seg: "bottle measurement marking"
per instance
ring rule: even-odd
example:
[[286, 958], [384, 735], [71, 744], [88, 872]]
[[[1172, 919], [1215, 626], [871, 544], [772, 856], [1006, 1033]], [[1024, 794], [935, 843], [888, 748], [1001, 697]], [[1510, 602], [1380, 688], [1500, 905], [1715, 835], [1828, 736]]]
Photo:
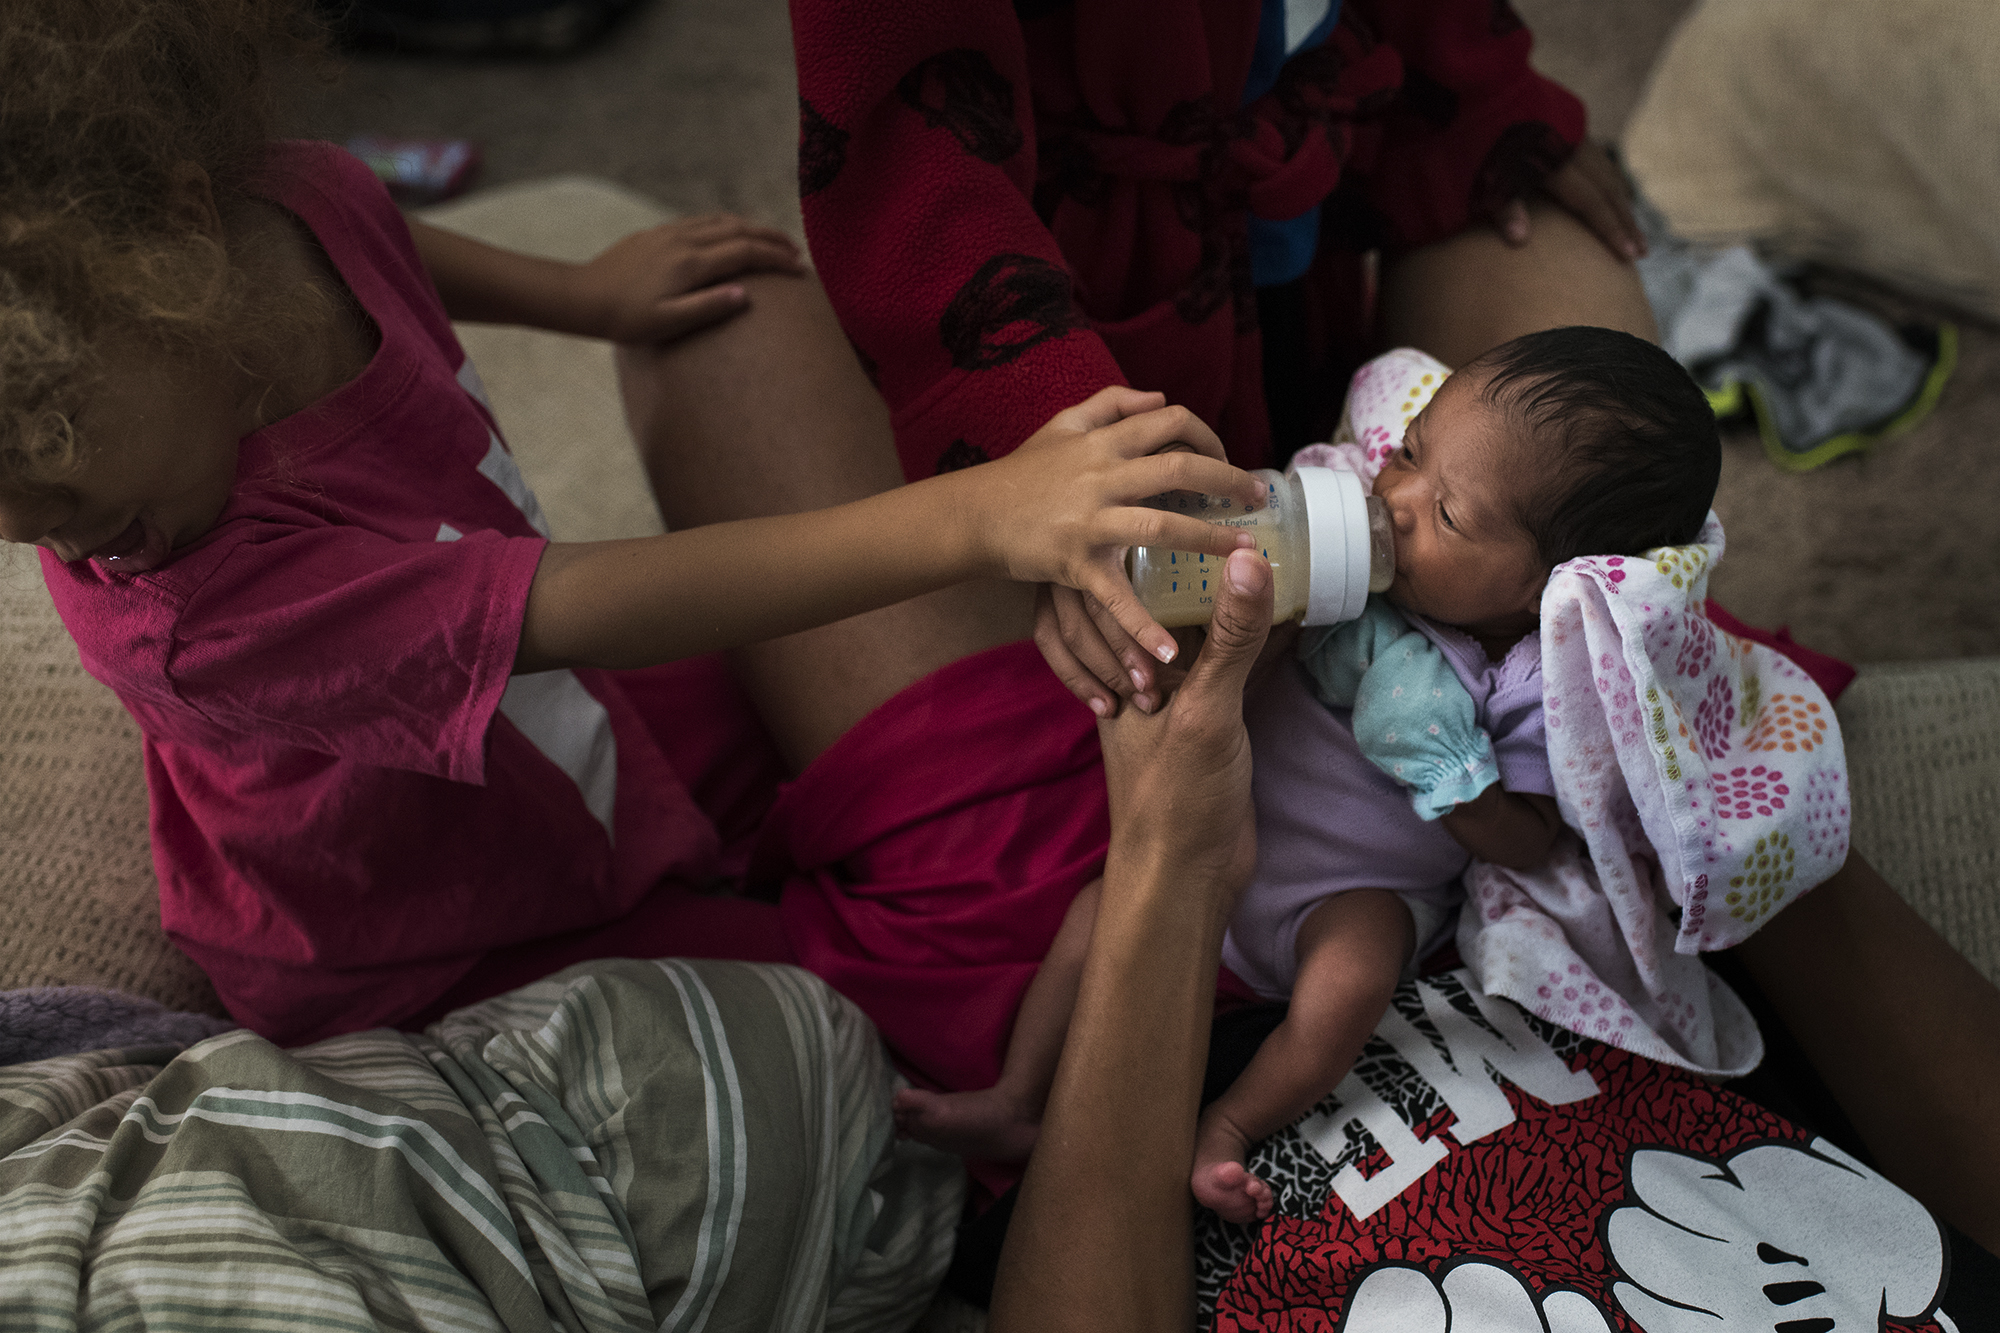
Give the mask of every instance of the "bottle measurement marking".
[[[1174, 492], [1149, 502], [1158, 509], [1197, 516], [1218, 524], [1252, 532], [1256, 538], [1250, 549], [1259, 551], [1272, 568], [1274, 613], [1295, 618], [1306, 611], [1314, 573], [1341, 584], [1351, 594], [1356, 572], [1346, 569], [1354, 495], [1359, 480], [1340, 476], [1333, 510], [1309, 509], [1306, 474], [1288, 479], [1266, 471], [1258, 476], [1265, 485], [1268, 502], [1257, 510], [1245, 510], [1229, 499]], [[1136, 594], [1161, 623], [1170, 627], [1207, 622], [1217, 591], [1211, 587], [1205, 552], [1194, 551], [1195, 561], [1183, 572], [1178, 552], [1166, 547], [1133, 548], [1126, 558]], [[1393, 549], [1382, 503], [1363, 496], [1370, 539], [1368, 578], [1362, 587], [1388, 583], [1393, 576]], [[1314, 561], [1312, 538], [1324, 528], [1332, 539], [1321, 560]], [[1361, 598], [1344, 595], [1330, 599], [1342, 607]]]

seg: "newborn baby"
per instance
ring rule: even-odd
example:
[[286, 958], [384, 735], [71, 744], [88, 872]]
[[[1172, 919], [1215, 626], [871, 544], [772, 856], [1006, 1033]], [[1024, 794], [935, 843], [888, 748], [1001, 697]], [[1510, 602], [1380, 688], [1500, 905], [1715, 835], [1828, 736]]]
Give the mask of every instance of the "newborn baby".
[[[1297, 662], [1272, 671], [1245, 708], [1255, 760], [1258, 865], [1224, 943], [1223, 963], [1263, 997], [1291, 999], [1288, 1014], [1237, 1081], [1202, 1113], [1191, 1185], [1197, 1199], [1230, 1220], [1247, 1223], [1271, 1212], [1272, 1191], [1242, 1166], [1251, 1145], [1297, 1118], [1333, 1089], [1355, 1060], [1407, 968], [1445, 938], [1471, 858], [1527, 870], [1544, 861], [1561, 826], [1544, 744], [1537, 617], [1542, 589], [1554, 567], [1579, 556], [1636, 553], [1692, 541], [1706, 519], [1720, 471], [1720, 441], [1708, 401], [1681, 367], [1651, 343], [1610, 330], [1576, 326], [1529, 335], [1498, 347], [1454, 374], [1419, 353], [1392, 353], [1356, 375], [1356, 390], [1406, 394], [1403, 440], [1363, 440], [1357, 454], [1396, 525], [1396, 579], [1356, 622], [1301, 634]], [[1053, 1077], [1095, 910], [1095, 885], [1078, 897], [1023, 1002], [1000, 1081], [990, 1090], [949, 1094], [907, 1090], [897, 1097], [898, 1124], [913, 1137], [969, 1156], [1006, 1160], [1027, 1155]]]

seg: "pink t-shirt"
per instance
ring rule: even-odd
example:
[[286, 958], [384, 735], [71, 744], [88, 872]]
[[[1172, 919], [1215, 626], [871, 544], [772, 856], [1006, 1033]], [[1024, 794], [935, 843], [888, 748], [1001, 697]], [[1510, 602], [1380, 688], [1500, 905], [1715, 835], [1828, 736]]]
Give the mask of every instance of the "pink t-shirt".
[[380, 347], [361, 376], [310, 408], [243, 439], [234, 491], [213, 530], [150, 573], [127, 577], [42, 554], [46, 582], [88, 670], [118, 693], [143, 732], [155, 860], [167, 933], [209, 974], [235, 1016], [273, 1038], [291, 1042], [407, 1017], [443, 993], [488, 950], [615, 920], [664, 877], [713, 874], [718, 839], [612, 676], [581, 669], [510, 678], [527, 595], [547, 533], [397, 210], [369, 169], [332, 145], [295, 143], [273, 149], [272, 194], [309, 226], [381, 333]]

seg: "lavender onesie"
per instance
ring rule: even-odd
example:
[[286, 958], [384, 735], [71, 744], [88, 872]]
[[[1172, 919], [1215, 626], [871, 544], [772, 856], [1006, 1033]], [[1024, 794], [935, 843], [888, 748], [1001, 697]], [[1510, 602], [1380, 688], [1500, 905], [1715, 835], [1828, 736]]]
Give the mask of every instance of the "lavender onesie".
[[[1445, 940], [1470, 855], [1437, 822], [1424, 820], [1412, 808], [1407, 791], [1363, 756], [1353, 737], [1348, 709], [1328, 707], [1316, 698], [1303, 666], [1287, 661], [1246, 704], [1246, 722], [1254, 754], [1253, 791], [1258, 840], [1258, 863], [1224, 941], [1222, 962], [1266, 999], [1288, 998], [1296, 973], [1296, 934], [1310, 908], [1331, 894], [1358, 888], [1384, 888], [1403, 895], [1418, 923], [1418, 958]], [[1455, 629], [1408, 615], [1409, 622], [1436, 645], [1472, 699], [1478, 724], [1491, 738], [1501, 783], [1506, 790], [1554, 796], [1543, 719], [1539, 636], [1529, 633], [1495, 664], [1476, 641]]]

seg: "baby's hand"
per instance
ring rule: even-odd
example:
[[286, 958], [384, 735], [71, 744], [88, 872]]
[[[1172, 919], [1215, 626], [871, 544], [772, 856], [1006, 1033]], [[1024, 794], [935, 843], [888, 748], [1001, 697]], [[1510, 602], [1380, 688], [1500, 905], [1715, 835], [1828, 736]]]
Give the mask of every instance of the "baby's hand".
[[1489, 736], [1478, 725], [1473, 701], [1442, 653], [1383, 598], [1371, 597], [1361, 618], [1335, 627], [1308, 631], [1301, 645], [1301, 661], [1323, 703], [1350, 708], [1353, 737], [1364, 756], [1409, 790], [1413, 810], [1430, 821], [1475, 798], [1498, 781], [1498, 771]]
[[797, 246], [786, 234], [724, 214], [661, 225], [624, 237], [575, 271], [572, 297], [577, 305], [576, 329], [617, 342], [654, 343], [670, 341], [737, 314], [748, 305], [744, 287], [725, 280], [752, 272], [800, 273], [805, 269]]
[[[1139, 505], [1146, 498], [1175, 489], [1226, 495], [1250, 509], [1263, 504], [1266, 488], [1248, 473], [1223, 461], [1222, 445], [1213, 432], [1183, 408], [1165, 408], [1163, 396], [1114, 386], [1057, 416], [1015, 451], [987, 465], [948, 475], [970, 489], [989, 565], [1006, 577], [1085, 593], [1096, 604], [1074, 623], [1082, 661], [1060, 632], [1043, 632], [1051, 616], [1038, 618], [1037, 641], [1051, 665], [1081, 699], [1102, 698], [1102, 676], [1127, 677], [1114, 663], [1121, 650], [1135, 665], [1174, 661], [1178, 651], [1173, 638], [1139, 603], [1124, 572], [1124, 553], [1133, 545], [1159, 545], [1220, 556], [1254, 541], [1245, 533]], [[1081, 599], [1071, 598], [1072, 610], [1085, 607]]]

